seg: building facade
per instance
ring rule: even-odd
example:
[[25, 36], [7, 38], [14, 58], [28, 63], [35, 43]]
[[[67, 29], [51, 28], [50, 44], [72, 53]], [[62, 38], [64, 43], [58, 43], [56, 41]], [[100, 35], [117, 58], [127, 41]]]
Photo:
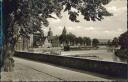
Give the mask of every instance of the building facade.
[[15, 49], [20, 51], [24, 51], [28, 50], [31, 45], [30, 42], [30, 38], [23, 37], [19, 37], [19, 38], [15, 46]]
[[17, 40], [16, 47], [15, 45], [16, 50], [21, 50], [22, 51], [29, 50], [31, 48], [45, 48], [56, 47], [60, 47], [59, 37], [57, 36], [53, 36], [53, 32], [52, 31], [50, 27], [47, 35], [48, 36], [43, 36], [43, 38], [39, 32], [35, 32], [35, 33], [29, 35], [29, 38], [23, 37], [19, 37], [18, 42]]
[[48, 43], [51, 44], [51, 47], [60, 47], [59, 37], [56, 35], [57, 36], [53, 36], [53, 33], [50, 27], [47, 35], [46, 37], [45, 35], [45, 39], [48, 40]]

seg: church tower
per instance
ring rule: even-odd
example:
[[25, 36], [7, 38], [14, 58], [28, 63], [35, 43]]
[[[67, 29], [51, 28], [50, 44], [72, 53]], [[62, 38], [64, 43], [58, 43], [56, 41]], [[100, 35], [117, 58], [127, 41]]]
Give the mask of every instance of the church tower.
[[48, 35], [50, 37], [54, 36], [53, 35], [53, 31], [52, 33], [51, 28], [49, 28]]
[[67, 32], [65, 26], [64, 27], [62, 33], [62, 35], [66, 35]]
[[50, 43], [52, 43], [53, 33], [51, 29], [52, 28], [49, 28], [48, 35], [47, 36], [49, 44]]

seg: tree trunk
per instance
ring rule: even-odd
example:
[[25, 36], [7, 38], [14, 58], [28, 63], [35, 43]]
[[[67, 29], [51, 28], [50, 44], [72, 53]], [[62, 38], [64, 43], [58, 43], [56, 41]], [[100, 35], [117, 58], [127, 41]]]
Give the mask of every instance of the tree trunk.
[[17, 7], [16, 6], [16, 1], [14, 0], [5, 0], [1, 3], [3, 3], [2, 8], [3, 11], [2, 12], [3, 17], [2, 15], [3, 20], [2, 18], [3, 22], [3, 27], [2, 25], [3, 29], [3, 40], [2, 38], [3, 42], [2, 56], [3, 58], [3, 66], [2, 64], [3, 69], [5, 72], [9, 72], [13, 71], [14, 65], [13, 54], [14, 56], [15, 51], [14, 46], [16, 41], [16, 37], [14, 37], [14, 27], [13, 27], [15, 22], [14, 17], [14, 11], [15, 11]]
[[5, 72], [9, 72], [13, 71], [14, 65], [14, 61], [13, 56], [15, 52], [14, 49], [15, 48], [11, 45], [13, 44], [8, 43], [6, 44], [4, 44], [3, 53], [4, 58], [3, 56], [4, 61], [3, 64], [3, 68]]
[[3, 41], [4, 39], [3, 46], [3, 55], [2, 53], [3, 57], [3, 65], [4, 71], [9, 72], [13, 71], [14, 65], [14, 61], [13, 57], [15, 53], [15, 45], [18, 38], [18, 37], [15, 36], [14, 31], [14, 26], [13, 28], [14, 23], [10, 23], [13, 24], [8, 26], [4, 29], [4, 36]]

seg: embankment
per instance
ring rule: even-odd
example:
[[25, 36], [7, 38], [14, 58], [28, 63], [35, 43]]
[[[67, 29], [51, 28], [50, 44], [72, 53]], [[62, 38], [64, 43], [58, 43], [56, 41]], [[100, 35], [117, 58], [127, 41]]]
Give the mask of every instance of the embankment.
[[102, 61], [95, 60], [83, 59], [79, 58], [67, 57], [61, 56], [49, 55], [37, 53], [20, 52], [16, 52], [15, 55], [16, 57], [20, 57], [34, 60], [43, 62], [47, 62], [53, 64], [63, 66], [77, 69], [84, 70], [97, 73], [103, 74], [116, 77], [127, 78], [128, 76], [128, 64], [118, 63], [114, 62]]

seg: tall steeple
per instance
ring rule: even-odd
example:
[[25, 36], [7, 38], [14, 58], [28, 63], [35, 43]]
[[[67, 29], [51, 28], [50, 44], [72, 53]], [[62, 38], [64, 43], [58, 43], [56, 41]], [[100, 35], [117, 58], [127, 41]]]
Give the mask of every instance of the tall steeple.
[[53, 31], [52, 33], [51, 28], [49, 28], [48, 35], [49, 36], [53, 36]]
[[62, 35], [66, 35], [67, 31], [66, 32], [66, 27], [64, 26], [62, 33]]

